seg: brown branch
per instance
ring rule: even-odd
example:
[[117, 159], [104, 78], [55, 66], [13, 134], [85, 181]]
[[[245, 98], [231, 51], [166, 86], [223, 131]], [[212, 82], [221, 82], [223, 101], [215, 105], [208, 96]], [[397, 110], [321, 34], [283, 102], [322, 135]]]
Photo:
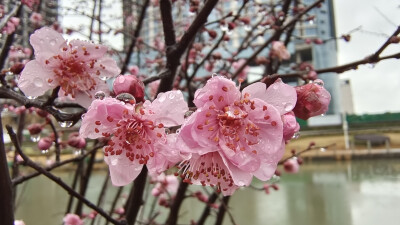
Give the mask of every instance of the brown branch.
[[225, 212], [229, 210], [228, 208], [228, 204], [230, 199], [230, 196], [227, 196], [223, 197], [221, 204], [218, 210], [217, 218], [215, 224], [216, 225], [222, 225], [223, 220], [224, 218]]
[[[11, 180], [8, 168], [7, 157], [3, 137], [3, 127], [1, 117], [0, 120], [0, 191], [0, 224], [9, 225], [14, 225], [14, 214], [13, 197], [13, 192]], [[0, 106], [0, 115], [4, 107]]]
[[149, 5], [149, 0], [145, 0], [144, 4], [143, 4], [141, 13], [139, 17], [139, 21], [138, 22], [135, 30], [134, 35], [132, 38], [132, 40], [127, 52], [125, 60], [121, 70], [121, 74], [124, 74], [126, 71], [130, 61], [133, 50], [136, 44], [138, 38], [140, 34], [144, 19], [145, 19], [146, 12]]
[[56, 159], [56, 163], [59, 163], [60, 161], [61, 148], [60, 146], [58, 133], [56, 128], [54, 124], [51, 119], [48, 119], [48, 124], [50, 125], [53, 132], [54, 138], [55, 147]]
[[369, 58], [373, 61], [379, 58], [380, 55], [386, 48], [387, 47], [391, 44], [392, 44], [392, 40], [391, 39], [392, 37], [396, 37], [400, 32], [400, 26], [398, 26], [396, 30], [386, 41], [386, 42]]
[[199, 225], [203, 225], [205, 222], [210, 213], [211, 208], [211, 204], [212, 204], [218, 199], [218, 195], [215, 191], [213, 194], [209, 196], [208, 200], [201, 216], [196, 224]]
[[[77, 157], [62, 161], [58, 163], [56, 163], [48, 167], [44, 168], [46, 171], [50, 171], [61, 166], [74, 162], [77, 162], [82, 160], [92, 153], [92, 152], [97, 150], [98, 149], [103, 147], [103, 145], [99, 145], [94, 147], [90, 150], [84, 154]], [[33, 173], [26, 175], [18, 177], [12, 180], [12, 185], [15, 186], [24, 182], [28, 180], [41, 174], [40, 172], [33, 172]]]
[[241, 67], [236, 70], [232, 77], [233, 79], [237, 77], [240, 73], [250, 62], [256, 58], [258, 54], [262, 52], [272, 41], [276, 40], [276, 38], [280, 36], [284, 30], [290, 27], [294, 24], [305, 14], [312, 9], [317, 6], [325, 0], [318, 0], [309, 6], [292, 18], [289, 22], [278, 28], [270, 38], [252, 54]]
[[137, 178], [135, 179], [134, 184], [127, 203], [125, 213], [126, 211], [126, 218], [128, 225], [134, 225], [140, 208], [144, 202], [143, 201], [143, 195], [147, 177], [147, 167], [144, 166], [141, 172]]
[[114, 219], [109, 215], [102, 209], [98, 207], [84, 197], [77, 193], [58, 177], [55, 176], [34, 162], [21, 150], [20, 145], [16, 136], [16, 135], [11, 126], [7, 125], [6, 124], [6, 128], [8, 132], [12, 142], [18, 152], [24, 160], [24, 163], [39, 172], [53, 181], [61, 187], [71, 195], [75, 197], [79, 200], [81, 201], [89, 207], [97, 212], [107, 220], [114, 224], [118, 225], [122, 224], [120, 222]]
[[185, 197], [185, 194], [188, 187], [188, 183], [187, 183], [182, 180], [178, 188], [177, 194], [176, 195], [171, 206], [170, 214], [169, 215], [167, 220], [166, 225], [176, 225], [178, 220], [178, 215], [180, 207]]
[[325, 146], [317, 146], [309, 145], [308, 148], [305, 149], [295, 154], [294, 154], [291, 156], [285, 158], [280, 161], [279, 161], [278, 165], [281, 165], [288, 160], [294, 157], [297, 157], [305, 153], [306, 152], [317, 149], [319, 149], [323, 148], [328, 149], [328, 148], [336, 145], [336, 143], [332, 143], [334, 144], [330, 144]]

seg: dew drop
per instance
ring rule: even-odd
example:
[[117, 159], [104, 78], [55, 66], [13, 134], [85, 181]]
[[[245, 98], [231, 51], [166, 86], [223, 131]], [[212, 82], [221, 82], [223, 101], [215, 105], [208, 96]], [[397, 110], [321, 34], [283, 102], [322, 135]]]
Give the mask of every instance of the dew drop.
[[293, 105], [290, 103], [285, 103], [284, 105], [284, 109], [287, 113], [288, 112], [293, 109]]
[[32, 100], [37, 98], [37, 96], [27, 96], [28, 99]]
[[136, 102], [136, 101], [134, 97], [134, 96], [128, 93], [122, 93], [118, 95], [117, 94], [116, 99], [117, 99], [125, 103], [135, 104]]
[[157, 99], [160, 101], [158, 102], [162, 102], [165, 101], [166, 97], [164, 93], [160, 93], [157, 97]]
[[105, 93], [103, 91], [99, 91], [97, 92], [96, 92], [94, 96], [96, 100], [97, 99], [102, 100], [105, 98]]
[[174, 99], [175, 98], [175, 94], [172, 92], [168, 94], [169, 99]]
[[292, 139], [298, 139], [300, 136], [300, 132], [297, 132], [293, 134]]
[[239, 180], [237, 184], [239, 185], [237, 186], [244, 186], [245, 184], [246, 183], [242, 180]]
[[71, 127], [73, 125], [73, 121], [60, 121], [58, 122], [61, 127], [64, 128]]
[[81, 119], [85, 119], [84, 118], [86, 114], [82, 114], [81, 117]]
[[56, 42], [53, 38], [51, 41], [50, 39], [50, 45], [53, 46], [57, 43]]
[[40, 88], [43, 87], [43, 80], [37, 77], [38, 78], [34, 78], [33, 81], [33, 83], [35, 86]]
[[114, 166], [118, 164], [118, 158], [115, 157], [111, 159], [111, 165], [113, 165]]
[[36, 142], [38, 142], [40, 139], [40, 134], [34, 134], [36, 135], [31, 135], [30, 137], [31, 141]]
[[170, 129], [169, 128], [165, 128], [165, 132], [166, 134], [170, 134]]
[[326, 115], [324, 114], [319, 115], [322, 116], [322, 117]]
[[181, 130], [180, 128], [176, 130], [176, 134], [179, 134]]
[[193, 111], [187, 111], [184, 116], [186, 118], [190, 116], [195, 112]]
[[108, 77], [102, 76], [99, 78], [103, 81], [105, 81], [109, 78]]
[[326, 150], [326, 148], [322, 148], [324, 147], [320, 148], [321, 153], [322, 152], [325, 152]]

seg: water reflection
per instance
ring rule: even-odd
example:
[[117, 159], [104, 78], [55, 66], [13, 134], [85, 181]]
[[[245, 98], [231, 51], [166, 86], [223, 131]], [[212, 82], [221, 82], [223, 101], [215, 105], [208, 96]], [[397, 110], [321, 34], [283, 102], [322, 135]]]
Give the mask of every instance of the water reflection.
[[[319, 225], [374, 225], [379, 224], [392, 225], [399, 224], [400, 218], [400, 163], [396, 160], [364, 160], [348, 162], [316, 162], [302, 166], [299, 174], [291, 175], [286, 175], [281, 179], [279, 191], [272, 191], [268, 196], [262, 191], [247, 189], [237, 191], [231, 199], [230, 206], [232, 210], [232, 214], [238, 224], [245, 225], [275, 225], [296, 224]], [[44, 177], [29, 181], [23, 189], [23, 197], [18, 208], [16, 218], [24, 219], [27, 225], [60, 224], [65, 209], [68, 196], [65, 192]], [[196, 221], [199, 217], [204, 206], [194, 199], [184, 201], [184, 206], [181, 211], [181, 223], [189, 224], [192, 219]], [[93, 175], [88, 193], [88, 198], [95, 201], [104, 178], [105, 171], [98, 171]], [[65, 180], [72, 180], [72, 173], [60, 171], [56, 174]], [[111, 199], [117, 188], [110, 186], [111, 193], [107, 194], [107, 199]], [[213, 224], [215, 213], [207, 220], [207, 224]], [[226, 216], [224, 225], [231, 224], [230, 217]], [[166, 218], [166, 213], [161, 212], [159, 219]], [[254, 182], [255, 186], [261, 187], [262, 183]], [[103, 207], [108, 210], [110, 201]]]

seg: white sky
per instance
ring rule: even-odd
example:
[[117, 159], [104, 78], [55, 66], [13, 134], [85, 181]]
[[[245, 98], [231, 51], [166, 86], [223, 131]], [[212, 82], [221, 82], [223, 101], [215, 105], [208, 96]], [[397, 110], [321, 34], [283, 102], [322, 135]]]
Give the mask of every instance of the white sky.
[[[338, 64], [342, 64], [360, 59], [372, 54], [383, 44], [386, 39], [383, 35], [368, 33], [367, 31], [390, 35], [396, 30], [396, 24], [400, 26], [400, 0], [334, 0], [337, 35], [343, 34], [362, 25], [362, 31], [352, 33], [351, 42], [338, 41]], [[351, 78], [351, 83], [355, 113], [359, 114], [366, 113], [400, 112], [400, 61], [395, 59], [379, 62], [373, 69], [371, 65], [367, 66], [360, 66], [358, 70], [349, 71], [340, 75], [341, 78]], [[400, 52], [400, 44], [390, 46], [381, 55], [388, 55]], [[380, 12], [385, 15], [383, 17]]]

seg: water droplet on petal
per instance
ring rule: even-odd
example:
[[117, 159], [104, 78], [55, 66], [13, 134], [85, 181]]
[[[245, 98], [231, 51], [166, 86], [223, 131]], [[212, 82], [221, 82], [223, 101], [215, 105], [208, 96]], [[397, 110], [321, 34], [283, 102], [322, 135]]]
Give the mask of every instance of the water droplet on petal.
[[104, 81], [106, 81], [108, 78], [109, 77], [101, 76], [100, 75], [100, 79]]
[[96, 92], [94, 96], [95, 98], [96, 99], [103, 100], [105, 96], [105, 93], [103, 91], [99, 91], [97, 92]]
[[81, 117], [81, 119], [85, 119], [84, 118], [86, 114], [82, 114]]
[[31, 141], [36, 142], [38, 142], [40, 139], [40, 134], [34, 134], [36, 135], [31, 135], [30, 137]]
[[187, 111], [184, 116], [186, 118], [190, 116], [195, 112], [193, 111]]
[[313, 82], [313, 83], [322, 87], [324, 86], [324, 82], [322, 80], [318, 79]]
[[112, 166], [113, 165], [114, 166], [118, 164], [118, 158], [114, 157], [115, 158], [112, 158], [110, 162]]
[[163, 102], [166, 98], [166, 97], [164, 93], [159, 93], [161, 94], [158, 94], [157, 98], [159, 102]]
[[122, 93], [118, 95], [117, 94], [116, 99], [117, 99], [125, 103], [134, 104], [136, 103], [136, 101], [133, 95], [132, 95], [128, 93]]
[[284, 106], [285, 111], [288, 112], [293, 109], [293, 105], [290, 103], [285, 103]]
[[53, 40], [50, 40], [50, 45], [53, 46], [57, 43], [56, 42], [53, 38]]
[[175, 95], [172, 91], [171, 94], [170, 92], [168, 96], [169, 98], [170, 99], [174, 99], [175, 97]]
[[32, 100], [37, 98], [37, 96], [27, 96], [28, 99]]
[[40, 88], [43, 87], [43, 80], [40, 78], [37, 77], [33, 79], [33, 83], [35, 86]]
[[327, 149], [323, 147], [321, 148], [320, 149], [321, 152], [325, 152], [326, 150]]
[[169, 128], [165, 128], [165, 133], [168, 134], [170, 133], [170, 129]]
[[180, 128], [176, 130], [176, 134], [179, 134], [181, 130]]
[[322, 116], [322, 117], [326, 115], [324, 114], [319, 115]]
[[71, 127], [73, 125], [73, 121], [60, 121], [58, 122], [61, 127], [64, 128]]
[[300, 136], [300, 132], [297, 132], [293, 134], [292, 139], [298, 139]]

